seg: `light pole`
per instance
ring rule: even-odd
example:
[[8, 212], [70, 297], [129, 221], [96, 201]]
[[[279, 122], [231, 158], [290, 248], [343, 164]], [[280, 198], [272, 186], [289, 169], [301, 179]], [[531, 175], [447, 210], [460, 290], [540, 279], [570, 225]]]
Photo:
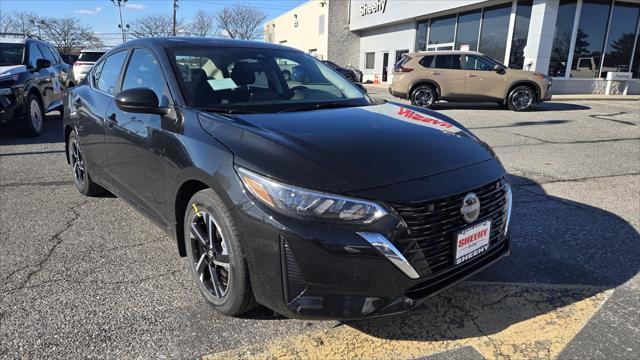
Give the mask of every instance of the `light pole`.
[[119, 14], [120, 24], [119, 26], [121, 30], [122, 38], [122, 42], [126, 42], [125, 33], [125, 29], [122, 18], [122, 7], [125, 6], [125, 5], [128, 0], [111, 0], [112, 3], [118, 8]]

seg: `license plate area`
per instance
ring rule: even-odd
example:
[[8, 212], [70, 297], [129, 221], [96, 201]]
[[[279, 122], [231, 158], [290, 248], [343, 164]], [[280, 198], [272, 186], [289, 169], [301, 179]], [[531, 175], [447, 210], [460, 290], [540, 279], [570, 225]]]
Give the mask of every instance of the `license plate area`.
[[455, 249], [455, 265], [459, 265], [487, 251], [490, 246], [491, 220], [487, 220], [467, 227], [458, 232], [456, 236]]

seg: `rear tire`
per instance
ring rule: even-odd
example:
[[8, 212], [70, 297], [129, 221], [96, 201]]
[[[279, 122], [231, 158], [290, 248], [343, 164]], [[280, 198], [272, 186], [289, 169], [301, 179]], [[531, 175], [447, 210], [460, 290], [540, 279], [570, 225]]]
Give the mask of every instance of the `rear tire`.
[[525, 85], [521, 85], [513, 88], [509, 93], [507, 100], [507, 104], [510, 109], [517, 112], [524, 111], [528, 111], [532, 109], [535, 105], [536, 101], [536, 93], [534, 89], [529, 86]]
[[35, 94], [31, 93], [27, 96], [25, 111], [25, 116], [23, 125], [22, 129], [24, 134], [27, 136], [35, 137], [40, 135], [42, 131], [43, 127], [44, 117], [44, 113], [42, 105], [38, 97]]
[[255, 302], [250, 284], [248, 269], [245, 256], [241, 247], [237, 228], [228, 209], [218, 195], [212, 189], [206, 189], [196, 193], [189, 201], [183, 224], [185, 244], [191, 274], [201, 294], [214, 310], [222, 314], [230, 316], [238, 316], [255, 307]]
[[415, 88], [411, 94], [410, 99], [413, 105], [425, 108], [429, 108], [435, 103], [437, 96], [436, 92], [434, 87], [430, 85], [420, 85]]
[[84, 155], [77, 135], [74, 130], [69, 136], [67, 147], [67, 156], [69, 163], [71, 166], [74, 183], [80, 193], [86, 196], [94, 196], [106, 191], [101, 187], [92, 180], [88, 171], [86, 168]]

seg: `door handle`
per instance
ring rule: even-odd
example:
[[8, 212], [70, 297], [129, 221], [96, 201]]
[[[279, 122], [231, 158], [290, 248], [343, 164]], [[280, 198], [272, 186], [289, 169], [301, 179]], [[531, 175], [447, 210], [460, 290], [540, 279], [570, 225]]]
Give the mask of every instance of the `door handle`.
[[439, 75], [440, 73], [441, 72], [433, 71], [432, 74], [435, 75]]
[[115, 113], [113, 113], [106, 118], [106, 122], [109, 127], [112, 127], [118, 124], [117, 118]]
[[478, 76], [474, 74], [469, 74], [468, 76], [474, 78]]

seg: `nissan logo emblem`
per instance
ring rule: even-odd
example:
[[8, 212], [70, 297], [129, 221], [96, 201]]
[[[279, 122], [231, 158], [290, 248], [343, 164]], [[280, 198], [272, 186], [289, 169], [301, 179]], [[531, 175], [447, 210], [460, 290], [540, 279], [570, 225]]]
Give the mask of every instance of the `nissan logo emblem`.
[[480, 212], [480, 201], [478, 197], [475, 193], [469, 193], [465, 195], [462, 201], [461, 212], [463, 218], [466, 223], [471, 223], [477, 220], [479, 216]]

